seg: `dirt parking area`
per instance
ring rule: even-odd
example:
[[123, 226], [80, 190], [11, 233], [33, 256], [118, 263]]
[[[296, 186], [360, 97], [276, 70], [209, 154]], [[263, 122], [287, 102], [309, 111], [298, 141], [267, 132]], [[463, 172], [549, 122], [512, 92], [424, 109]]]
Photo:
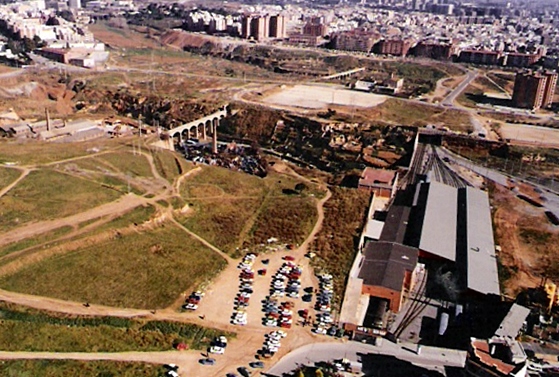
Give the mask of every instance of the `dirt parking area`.
[[369, 93], [350, 90], [339, 87], [327, 86], [295, 85], [295, 86], [283, 88], [266, 97], [263, 102], [271, 104], [312, 109], [319, 109], [324, 108], [329, 105], [335, 105], [365, 107], [370, 107], [378, 105], [384, 102], [387, 98], [387, 96]]
[[556, 147], [559, 146], [559, 129], [548, 128], [522, 124], [515, 124], [505, 123], [500, 125], [499, 133], [503, 139], [509, 139], [512, 141], [516, 141], [539, 144]]
[[[231, 324], [231, 317], [233, 313], [235, 297], [240, 291], [240, 282], [239, 275], [241, 271], [238, 267], [239, 260], [235, 263], [230, 263], [217, 279], [206, 290], [197, 310], [185, 315], [203, 317], [202, 323], [221, 328], [226, 327], [238, 334], [237, 338], [228, 346], [224, 355], [208, 355], [216, 360], [216, 366], [204, 366], [197, 364], [194, 368], [188, 370], [195, 375], [223, 375], [234, 372], [240, 366], [245, 366], [252, 361], [256, 361], [256, 352], [262, 348], [266, 334], [279, 329], [279, 327], [266, 327], [261, 323], [264, 316], [262, 309], [262, 300], [269, 295], [272, 277], [285, 261], [283, 258], [288, 255], [294, 257], [294, 262], [303, 268], [301, 279], [301, 287], [318, 287], [318, 281], [309, 265], [309, 260], [304, 257], [304, 250], [290, 250], [262, 253], [257, 256], [252, 267], [255, 273], [253, 289], [249, 305], [246, 310], [247, 316], [247, 324], [243, 326]], [[281, 340], [281, 346], [278, 352], [270, 359], [265, 359], [265, 368], [263, 372], [277, 362], [282, 356], [299, 347], [312, 342], [336, 341], [336, 338], [313, 334], [310, 326], [303, 327], [299, 322], [298, 310], [307, 309], [315, 318], [314, 301], [306, 303], [299, 299], [286, 297], [278, 299], [281, 302], [290, 300], [296, 304], [293, 310], [293, 324], [291, 329], [281, 328], [287, 332], [287, 337]], [[258, 275], [257, 271], [264, 268], [268, 271], [265, 276]], [[263, 264], [262, 260], [269, 260], [268, 264]], [[203, 358], [206, 353], [201, 353], [199, 358]], [[301, 297], [304, 292], [301, 288]]]
[[[295, 258], [294, 263], [301, 265], [304, 269], [301, 278], [301, 288], [309, 287], [318, 288], [318, 283], [308, 264], [308, 260], [302, 255], [297, 255], [297, 251], [278, 251], [260, 254], [256, 257], [253, 267], [255, 274], [254, 281], [252, 286], [253, 292], [250, 298], [249, 305], [246, 309], [247, 317], [247, 325], [235, 327], [239, 329], [246, 328], [271, 331], [278, 328], [262, 326], [263, 315], [262, 308], [262, 302], [270, 293], [270, 287], [273, 276], [285, 261], [283, 257], [289, 255]], [[240, 291], [240, 282], [239, 275], [241, 271], [236, 265], [229, 265], [206, 291], [203, 299], [200, 304], [196, 314], [202, 316], [209, 322], [226, 325], [230, 324], [231, 316], [233, 314], [235, 298]], [[304, 303], [300, 298], [296, 299], [285, 297], [278, 300], [283, 301], [293, 301], [295, 304], [293, 320], [293, 328], [298, 318], [295, 312], [301, 309], [308, 309], [311, 313], [313, 309], [313, 303]], [[267, 269], [266, 276], [261, 276], [256, 272], [261, 269]], [[262, 260], [269, 260], [268, 264], [263, 264]], [[301, 289], [301, 297], [303, 293]]]

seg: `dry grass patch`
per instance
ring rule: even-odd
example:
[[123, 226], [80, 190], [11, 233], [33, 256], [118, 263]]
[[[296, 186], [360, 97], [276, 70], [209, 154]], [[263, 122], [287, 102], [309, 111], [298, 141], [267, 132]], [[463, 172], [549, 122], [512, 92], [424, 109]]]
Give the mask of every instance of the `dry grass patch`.
[[293, 195], [268, 199], [260, 212], [251, 231], [250, 239], [246, 241], [246, 246], [250, 246], [264, 244], [271, 237], [277, 238], [279, 242], [293, 244], [301, 244], [312, 230], [316, 222], [317, 216], [316, 204], [307, 197]]
[[312, 260], [315, 269], [333, 274], [334, 283], [334, 302], [339, 304], [344, 295], [346, 280], [354, 260], [357, 248], [357, 243], [369, 205], [370, 193], [361, 190], [342, 188], [332, 188], [332, 197], [324, 204], [325, 217], [321, 230], [309, 249], [317, 253], [317, 257]]

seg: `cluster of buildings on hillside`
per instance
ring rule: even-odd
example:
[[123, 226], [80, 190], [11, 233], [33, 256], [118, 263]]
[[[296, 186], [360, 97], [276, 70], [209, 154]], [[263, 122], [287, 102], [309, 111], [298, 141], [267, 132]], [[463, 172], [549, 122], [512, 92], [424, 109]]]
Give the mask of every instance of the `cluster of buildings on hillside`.
[[88, 140], [106, 136], [120, 136], [132, 133], [137, 125], [114, 119], [107, 119], [102, 121], [86, 119], [75, 120], [51, 119], [47, 109], [45, 120], [22, 120], [13, 110], [0, 113], [0, 137], [11, 137], [21, 139], [33, 139], [54, 142], [74, 142]]
[[[287, 43], [310, 46], [326, 45], [335, 49], [396, 56], [414, 56], [479, 64], [498, 65], [513, 67], [528, 67], [543, 59], [550, 65], [558, 64], [553, 55], [559, 53], [556, 46], [559, 41], [559, 23], [556, 18], [543, 15], [528, 17], [522, 12], [504, 12], [498, 7], [461, 6], [459, 13], [434, 11], [439, 14], [428, 13], [429, 7], [425, 8], [422, 4], [432, 4], [437, 9], [453, 9], [453, 4], [446, 2], [414, 0], [409, 8], [393, 9], [379, 9], [356, 5], [336, 5], [327, 10], [310, 9], [295, 5], [275, 6], [242, 6], [238, 13], [225, 14], [195, 9], [189, 12], [185, 20], [186, 30], [228, 34], [260, 41], [272, 38], [282, 39]], [[270, 14], [279, 14], [276, 19], [282, 18], [281, 25], [285, 25], [285, 32], [270, 33], [260, 32], [271, 19]], [[259, 32], [246, 32], [252, 28]], [[549, 50], [550, 58], [545, 59]]]
[[184, 21], [186, 28], [191, 31], [204, 31], [210, 33], [225, 33], [236, 36], [257, 41], [263, 41], [271, 39], [285, 39], [287, 36], [287, 26], [285, 16], [280, 15], [260, 14], [249, 14], [238, 17], [227, 15], [218, 14], [206, 11], [193, 11], [187, 15]]
[[[25, 39], [38, 40], [45, 46], [36, 51], [49, 59], [61, 62], [89, 68], [106, 61], [108, 54], [103, 44], [95, 41], [92, 33], [88, 31], [87, 25], [90, 21], [89, 17], [77, 13], [81, 6], [80, 0], [59, 1], [48, 3], [43, 0], [30, 0], [0, 6], [0, 30], [9, 37], [21, 40]], [[56, 10], [69, 10], [75, 12], [75, 22], [71, 22], [61, 17], [56, 16]]]

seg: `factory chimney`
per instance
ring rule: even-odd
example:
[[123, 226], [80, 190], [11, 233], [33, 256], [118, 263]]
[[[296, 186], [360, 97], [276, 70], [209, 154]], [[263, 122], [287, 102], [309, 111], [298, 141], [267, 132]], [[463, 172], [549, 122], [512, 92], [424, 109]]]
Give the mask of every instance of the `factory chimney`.
[[45, 108], [46, 120], [46, 125], [47, 131], [50, 131], [51, 130], [50, 125], [50, 119], [49, 112], [48, 108]]

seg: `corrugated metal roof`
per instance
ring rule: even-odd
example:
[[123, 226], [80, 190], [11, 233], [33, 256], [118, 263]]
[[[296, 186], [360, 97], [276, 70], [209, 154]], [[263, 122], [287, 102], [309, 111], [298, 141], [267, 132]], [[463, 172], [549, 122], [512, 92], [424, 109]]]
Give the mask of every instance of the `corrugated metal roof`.
[[419, 246], [420, 249], [448, 260], [455, 261], [456, 257], [456, 240], [457, 218], [457, 189], [453, 187], [436, 182], [421, 183], [421, 185], [428, 184], [429, 188], [423, 221]]
[[509, 337], [513, 339], [517, 337], [522, 326], [524, 322], [530, 313], [530, 309], [527, 308], [514, 303], [496, 331], [494, 336], [503, 337]]
[[465, 187], [467, 198], [467, 284], [469, 289], [485, 294], [500, 294], [497, 264], [494, 241], [489, 200], [487, 193], [478, 189]]

